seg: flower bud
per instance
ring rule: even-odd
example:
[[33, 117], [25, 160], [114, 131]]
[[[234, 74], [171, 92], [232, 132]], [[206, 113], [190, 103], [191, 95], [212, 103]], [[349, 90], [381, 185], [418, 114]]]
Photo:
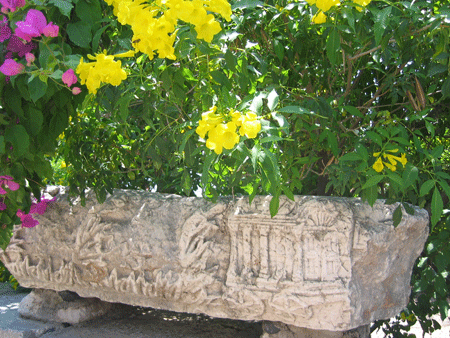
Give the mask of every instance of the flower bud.
[[25, 54], [25, 58], [27, 62], [27, 66], [31, 66], [31, 64], [35, 61], [35, 57], [34, 54], [28, 52], [28, 53]]
[[72, 90], [73, 95], [77, 95], [81, 93], [81, 89], [78, 87], [74, 87]]

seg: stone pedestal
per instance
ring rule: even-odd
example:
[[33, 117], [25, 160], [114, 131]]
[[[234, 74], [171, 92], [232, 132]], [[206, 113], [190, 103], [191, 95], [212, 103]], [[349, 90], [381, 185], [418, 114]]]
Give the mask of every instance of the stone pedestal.
[[[257, 196], [250, 206], [247, 198], [223, 199], [214, 204], [200, 198], [155, 194], [137, 191], [118, 190], [102, 204], [97, 203], [93, 194], [88, 194], [85, 208], [76, 199], [70, 204], [64, 191], [44, 215], [39, 217], [39, 226], [28, 229], [16, 228], [10, 244], [0, 258], [21, 284], [26, 287], [73, 291], [83, 297], [95, 297], [108, 302], [117, 302], [180, 312], [201, 313], [216, 317], [255, 321], [282, 322], [291, 331], [307, 329], [343, 332], [369, 324], [375, 320], [393, 317], [407, 305], [410, 291], [409, 282], [414, 262], [422, 250], [428, 234], [428, 213], [417, 207], [413, 216], [403, 212], [402, 222], [394, 229], [392, 215], [397, 205], [386, 205], [379, 200], [373, 208], [357, 199], [324, 197], [296, 196], [295, 201], [281, 199], [279, 212], [274, 218], [270, 218], [269, 207], [270, 197]], [[267, 333], [271, 338], [280, 333]]]

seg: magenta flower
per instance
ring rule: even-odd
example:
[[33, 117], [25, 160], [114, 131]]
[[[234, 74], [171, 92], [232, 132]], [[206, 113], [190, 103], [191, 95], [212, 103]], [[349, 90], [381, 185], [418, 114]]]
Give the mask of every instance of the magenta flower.
[[31, 64], [35, 61], [35, 57], [34, 54], [28, 52], [28, 53], [25, 54], [25, 58], [27, 62], [27, 66], [31, 66]]
[[55, 198], [50, 200], [42, 198], [39, 203], [32, 203], [30, 210], [30, 214], [32, 214], [36, 213], [40, 215], [43, 215], [45, 212], [47, 208], [47, 205], [55, 200]]
[[19, 209], [17, 212], [17, 216], [21, 219], [22, 225], [22, 227], [26, 227], [29, 228], [34, 227], [40, 223], [35, 219], [33, 218], [31, 214], [26, 214], [22, 211]]
[[62, 78], [63, 83], [65, 83], [69, 88], [78, 81], [73, 69], [68, 69], [67, 71], [63, 73]]
[[75, 87], [72, 89], [72, 93], [73, 95], [77, 95], [81, 93], [81, 89], [79, 87]]
[[6, 59], [2, 65], [0, 67], [0, 72], [7, 76], [11, 76], [19, 74], [24, 71], [25, 66], [17, 62], [12, 59]]
[[[7, 47], [7, 51], [18, 53], [18, 56], [21, 57], [25, 56], [26, 53], [30, 52], [37, 47], [36, 46], [33, 42], [24, 43], [18, 36], [14, 35], [13, 35], [9, 41]], [[6, 56], [5, 58], [12, 58], [12, 53], [10, 57]], [[17, 33], [17, 28], [16, 31]]]
[[57, 37], [59, 33], [59, 26], [56, 25], [51, 22], [49, 24], [44, 27], [42, 33], [47, 37]]
[[3, 20], [0, 21], [0, 42], [3, 42], [11, 37], [11, 30], [8, 24], [8, 21], [6, 17], [4, 17]]
[[4, 205], [4, 199], [2, 198], [0, 198], [0, 211], [2, 211], [6, 209], [7, 207], [5, 203]]
[[2, 5], [2, 9], [0, 10], [4, 13], [7, 13], [9, 9], [9, 11], [13, 12], [18, 8], [25, 6], [25, 0], [0, 0], [0, 4]]
[[25, 21], [20, 21], [16, 22], [17, 28], [15, 31], [16, 35], [26, 40], [26, 41], [30, 41], [32, 37], [37, 37], [42, 35], [43, 30], [47, 25], [47, 21], [43, 13], [38, 10], [30, 9], [27, 14]]
[[7, 193], [7, 191], [3, 189], [2, 185], [8, 187], [11, 191], [15, 191], [19, 189], [20, 185], [17, 183], [13, 181], [13, 177], [9, 176], [0, 176], [0, 194], [3, 195]]

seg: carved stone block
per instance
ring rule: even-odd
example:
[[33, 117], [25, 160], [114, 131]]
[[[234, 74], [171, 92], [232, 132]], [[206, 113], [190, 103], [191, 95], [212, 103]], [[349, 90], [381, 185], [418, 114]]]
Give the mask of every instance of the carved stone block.
[[250, 206], [247, 198], [223, 199], [214, 204], [201, 198], [157, 194], [139, 191], [118, 190], [104, 202], [98, 205], [93, 194], [88, 194], [84, 208], [77, 199], [70, 204], [64, 191], [44, 215], [39, 217], [39, 226], [28, 229], [17, 227], [10, 244], [0, 258], [21, 284], [26, 287], [73, 291], [83, 297], [96, 297], [102, 300], [183, 312], [204, 313], [212, 316], [232, 319], [281, 322], [290, 325], [318, 330], [343, 331], [366, 325], [377, 319], [393, 317], [406, 306], [410, 292], [409, 282], [414, 262], [422, 250], [428, 234], [428, 213], [416, 207], [414, 216], [404, 212], [400, 225], [394, 229], [392, 218], [396, 205], [386, 205], [379, 200], [373, 208], [357, 199], [325, 197], [296, 196], [294, 201], [281, 198], [279, 213], [272, 219], [269, 212], [270, 197], [257, 196]]

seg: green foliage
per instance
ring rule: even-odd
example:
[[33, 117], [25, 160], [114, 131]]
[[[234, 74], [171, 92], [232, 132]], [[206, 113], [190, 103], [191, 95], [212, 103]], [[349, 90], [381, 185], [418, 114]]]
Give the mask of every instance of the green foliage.
[[[85, 189], [94, 189], [100, 202], [115, 188], [143, 189], [191, 196], [198, 193], [213, 201], [219, 196], [246, 194], [252, 199], [258, 194], [272, 195], [270, 214], [277, 214], [281, 194], [293, 199], [295, 194], [359, 197], [371, 204], [381, 197], [388, 203], [400, 202], [394, 213], [394, 225], [400, 224], [405, 213], [413, 213], [412, 204], [426, 209], [430, 215], [430, 237], [413, 273], [411, 304], [395, 324], [385, 324], [386, 333], [400, 333], [418, 320], [427, 333], [438, 327], [426, 317], [434, 313], [447, 314], [446, 295], [449, 283], [448, 222], [446, 211], [450, 197], [450, 130], [450, 98], [448, 2], [423, 0], [394, 2], [374, 1], [360, 12], [350, 1], [328, 11], [328, 21], [320, 25], [310, 24], [316, 9], [303, 1], [236, 1], [231, 4], [234, 12], [231, 22], [222, 22], [223, 30], [210, 44], [197, 40], [195, 29], [186, 25], [179, 29], [174, 47], [177, 60], [150, 59], [147, 55], [137, 54], [135, 59], [122, 59], [122, 65], [129, 75], [120, 86], [102, 86], [96, 95], [72, 95], [60, 82], [62, 74], [68, 67], [76, 68], [81, 57], [107, 50], [110, 55], [132, 49], [132, 32], [114, 19], [111, 8], [101, 1], [51, 1], [46, 4], [49, 15], [62, 28], [59, 39], [40, 41], [35, 67], [26, 74], [16, 75], [7, 86], [0, 77], [0, 174], [13, 176], [21, 185], [20, 190], [7, 194], [8, 208], [0, 213], [0, 224], [5, 224], [5, 231], [0, 231], [0, 247], [7, 244], [13, 224], [18, 222], [16, 211], [31, 206], [30, 191], [37, 195], [45, 184], [68, 184], [73, 195], [84, 197]], [[195, 132], [202, 114], [214, 105], [222, 110], [253, 111], [261, 118], [261, 131], [255, 139], [241, 138], [237, 146], [218, 155], [209, 149]]]

